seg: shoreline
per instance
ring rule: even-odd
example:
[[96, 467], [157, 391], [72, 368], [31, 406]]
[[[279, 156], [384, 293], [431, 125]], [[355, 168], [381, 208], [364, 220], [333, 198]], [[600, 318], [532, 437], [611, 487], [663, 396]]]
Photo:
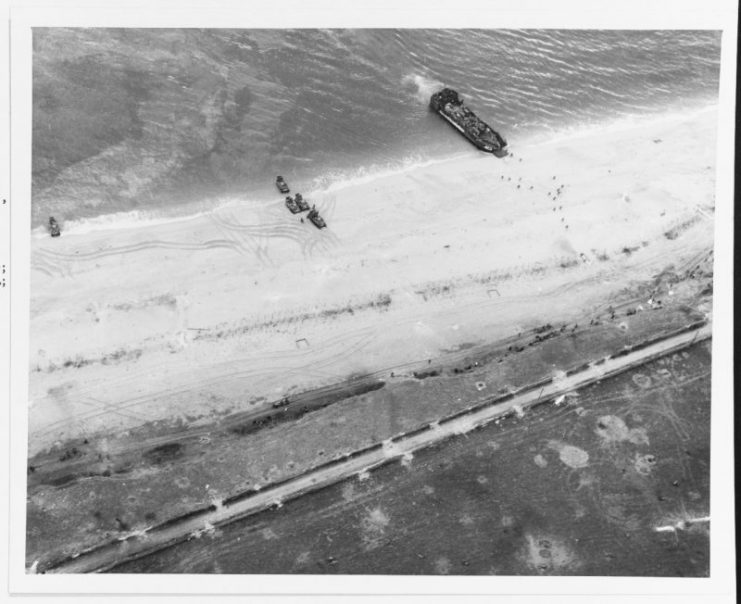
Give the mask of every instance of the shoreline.
[[[275, 189], [275, 195], [259, 194], [251, 200], [231, 195], [179, 205], [160, 205], [78, 218], [65, 219], [63, 225], [63, 235], [82, 235], [104, 231], [146, 228], [176, 222], [194, 220], [207, 216], [222, 209], [246, 207], [252, 204], [259, 206], [273, 203], [284, 198]], [[481, 156], [481, 152], [472, 149], [436, 157], [421, 158], [416, 153], [406, 152], [394, 160], [381, 163], [370, 161], [368, 167], [353, 169], [330, 169], [308, 181], [306, 186], [300, 189], [305, 196], [326, 195], [364, 184], [372, 184], [374, 180], [400, 175], [424, 168]], [[587, 125], [546, 132], [530, 133], [519, 139], [517, 150], [531, 151], [533, 147], [542, 147], [577, 141], [581, 139], [613, 134], [630, 130], [655, 126], [665, 123], [690, 119], [709, 112], [717, 112], [717, 102], [704, 101], [699, 105], [652, 114], [617, 118], [598, 125]], [[31, 235], [34, 240], [48, 238], [48, 230], [45, 224], [32, 226]], [[263, 189], [268, 190], [271, 186], [267, 185]], [[296, 189], [292, 185], [292, 194]]]

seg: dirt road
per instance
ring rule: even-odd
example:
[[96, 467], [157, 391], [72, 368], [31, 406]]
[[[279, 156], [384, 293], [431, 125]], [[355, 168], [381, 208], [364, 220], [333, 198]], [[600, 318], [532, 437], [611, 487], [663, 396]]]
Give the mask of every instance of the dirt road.
[[396, 459], [411, 459], [415, 452], [459, 434], [464, 434], [509, 414], [523, 415], [530, 406], [559, 398], [595, 382], [600, 381], [711, 336], [711, 323], [617, 357], [595, 362], [577, 372], [535, 387], [502, 401], [495, 399], [486, 404], [442, 420], [414, 433], [401, 435], [350, 455], [346, 460], [337, 460], [304, 475], [262, 490], [254, 490], [219, 502], [184, 519], [134, 534], [64, 562], [48, 570], [54, 572], [89, 572], [108, 568], [124, 559], [134, 558], [183, 540], [194, 534], [201, 534], [217, 527], [272, 507], [280, 507], [284, 502], [335, 483], [355, 474], [360, 475]]

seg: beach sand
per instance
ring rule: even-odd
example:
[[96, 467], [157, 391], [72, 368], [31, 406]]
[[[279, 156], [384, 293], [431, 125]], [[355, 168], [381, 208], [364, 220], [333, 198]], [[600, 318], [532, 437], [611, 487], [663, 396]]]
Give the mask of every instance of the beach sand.
[[65, 230], [60, 238], [35, 238], [32, 243], [29, 423], [29, 456], [63, 445], [69, 439], [118, 434], [154, 422], [171, 427], [204, 423], [352, 376], [421, 363], [464, 345], [497, 341], [550, 321], [578, 321], [623, 289], [712, 250], [717, 110], [713, 109], [532, 144], [509, 141], [514, 155], [502, 160], [476, 152], [318, 191], [304, 190], [285, 173], [288, 182], [318, 207], [329, 227], [321, 231], [288, 212], [279, 194], [263, 203], [232, 203], [192, 218], [88, 231]]

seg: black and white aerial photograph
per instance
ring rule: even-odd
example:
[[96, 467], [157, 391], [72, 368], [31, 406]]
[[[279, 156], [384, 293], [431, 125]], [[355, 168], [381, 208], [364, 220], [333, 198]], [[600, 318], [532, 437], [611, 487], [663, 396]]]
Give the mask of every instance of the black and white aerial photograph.
[[25, 574], [349, 575], [450, 576], [710, 577], [711, 380], [721, 51], [726, 35], [717, 29], [137, 27], [34, 27], [32, 33], [32, 115], [28, 358], [20, 360], [28, 379], [25, 508]]

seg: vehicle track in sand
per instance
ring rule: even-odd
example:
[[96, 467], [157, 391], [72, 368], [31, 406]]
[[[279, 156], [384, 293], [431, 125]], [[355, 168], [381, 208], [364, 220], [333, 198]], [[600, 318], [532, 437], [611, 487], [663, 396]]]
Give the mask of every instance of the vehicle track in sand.
[[31, 266], [48, 275], [52, 273], [62, 277], [68, 277], [72, 274], [68, 264], [72, 262], [90, 262], [116, 256], [121, 256], [147, 250], [156, 249], [187, 251], [205, 251], [217, 249], [231, 249], [243, 255], [244, 251], [238, 242], [228, 239], [215, 239], [197, 243], [191, 243], [154, 240], [149, 240], [129, 245], [112, 247], [89, 252], [80, 252], [70, 253], [41, 248], [34, 250]]
[[[165, 400], [182, 401], [195, 396], [205, 396], [213, 386], [219, 385], [220, 389], [255, 393], [267, 389], [277, 377], [283, 383], [301, 379], [313, 381], [319, 385], [335, 380], [342, 380], [344, 361], [371, 345], [377, 332], [374, 327], [354, 328], [349, 324], [340, 335], [324, 337], [309, 348], [260, 353], [260, 369], [244, 369], [253, 360], [250, 355], [216, 364], [199, 372], [196, 380], [191, 369], [191, 359], [183, 354], [168, 355], [158, 362], [148, 355], [148, 363], [130, 363], [127, 373], [118, 377], [108, 376], [105, 386], [116, 385], [123, 391], [125, 385], [135, 383], [166, 369], [169, 375], [167, 381], [187, 385], [174, 390], [164, 386], [140, 396], [127, 397], [119, 401], [106, 401], [97, 407], [74, 411], [71, 407], [66, 417], [32, 431], [34, 440], [42, 441], [64, 427], [79, 424], [85, 425], [110, 413], [125, 417], [150, 417], [145, 409], [157, 400], [161, 406]], [[489, 296], [485, 287], [472, 282], [456, 289], [454, 303], [442, 299], [425, 303], [437, 323], [455, 323], [460, 316], [476, 310], [490, 316], [497, 316], [498, 311], [514, 304], [520, 306], [535, 302], [545, 295], [549, 297], [562, 296], [582, 284], [580, 280], [560, 283], [552, 289], [528, 295], [502, 298]], [[396, 309], [392, 322], [385, 320], [381, 326], [383, 332], [392, 333], [407, 328], [419, 320], [418, 305], [407, 305]], [[95, 383], [77, 386], [72, 395], [80, 400], [102, 399]], [[696, 254], [674, 270], [686, 271], [707, 259], [713, 252], [705, 250]], [[368, 375], [377, 375], [391, 372], [402, 373], [403, 365], [390, 365], [382, 368], [374, 367]], [[35, 401], [43, 406], [59, 404], [56, 396], [48, 395]], [[584, 316], [585, 322], [605, 312], [606, 303], [601, 307], [594, 308]], [[312, 319], [315, 328], [332, 319], [320, 320]], [[409, 367], [420, 364], [425, 359], [417, 359], [405, 365]], [[306, 325], [296, 326], [297, 332], [306, 331]], [[598, 273], [588, 280], [601, 278]], [[243, 399], [249, 399], [251, 394], [246, 394]], [[621, 305], [632, 303], [624, 300]]]
[[[64, 252], [42, 247], [35, 249], [32, 255], [31, 268], [51, 277], [58, 276], [66, 279], [72, 276], [70, 262], [90, 262], [118, 255], [123, 255], [155, 249], [186, 251], [206, 251], [216, 249], [231, 249], [241, 254], [252, 253], [262, 266], [273, 267], [277, 263], [268, 255], [268, 245], [271, 239], [285, 239], [296, 243], [305, 259], [311, 257], [317, 252], [326, 253], [337, 246], [340, 241], [336, 234], [327, 230], [313, 232], [313, 225], [287, 222], [284, 217], [276, 217], [276, 221], [263, 224], [244, 224], [239, 222], [232, 212], [221, 209], [210, 214], [211, 221], [216, 227], [229, 230], [229, 237], [222, 239], [211, 239], [201, 242], [190, 243], [153, 239], [125, 245], [115, 246], [89, 251]], [[336, 204], [336, 199], [331, 196], [323, 203], [327, 207], [322, 212], [331, 212]]]
[[[289, 376], [294, 374], [311, 375], [323, 381], [338, 376], [323, 370], [334, 365], [338, 360], [361, 350], [373, 340], [374, 334], [371, 328], [360, 328], [351, 333], [335, 336], [326, 342], [321, 356], [311, 349], [261, 355], [263, 362], [259, 370], [239, 368], [249, 363], [244, 360], [229, 361], [200, 372], [196, 375], [184, 364], [183, 373], [176, 376], [179, 384], [188, 384], [175, 390], [167, 388], [114, 402], [100, 403], [104, 406], [90, 410], [73, 412], [65, 417], [48, 424], [33, 433], [39, 437], [47, 436], [67, 425], [87, 421], [113, 412], [120, 413], [139, 406], [149, 406], [158, 399], [181, 400], [189, 395], [196, 395], [210, 385], [217, 384], [222, 385], [230, 381], [238, 382], [233, 388], [244, 390], [247, 385], [253, 385], [261, 380], [273, 381], [276, 376]], [[83, 387], [75, 391], [75, 397], [91, 398], [96, 391], [94, 387]], [[137, 381], [137, 373], [129, 372], [112, 383], [122, 384]], [[158, 366], [147, 365], [138, 372], [141, 377], [156, 372]], [[50, 397], [37, 401], [42, 405], [50, 403], [55, 399]], [[163, 362], [163, 365], [172, 366], [171, 362]], [[209, 374], [205, 379], [203, 373]]]
[[[65, 426], [94, 419], [105, 415], [112, 410], [120, 413], [138, 406], [147, 406], [159, 399], [181, 400], [189, 395], [207, 389], [209, 385], [217, 384], [223, 387], [232, 381], [236, 389], [243, 390], [248, 383], [254, 389], [263, 381], [268, 385], [278, 377], [285, 383], [291, 376], [299, 376], [324, 382], [342, 377], [331, 369], [369, 345], [374, 339], [377, 331], [374, 327], [355, 328], [351, 326], [341, 333], [323, 340], [320, 348], [315, 345], [310, 348], [261, 353], [260, 370], [244, 369], [251, 357], [232, 360], [209, 367], [199, 372], [196, 381], [187, 359], [169, 355], [159, 363], [150, 361], [129, 368], [125, 376], [106, 380], [106, 386], [133, 383], [150, 374], [156, 375], [159, 369], [167, 368], [172, 372], [178, 372], [177, 364], [181, 366], [180, 373], [174, 373], [170, 381], [188, 385], [174, 390], [167, 388], [149, 392], [145, 395], [106, 403], [107, 407], [77, 412], [71, 412], [64, 418], [32, 431], [40, 439]], [[389, 325], [385, 323], [383, 330], [392, 332], [415, 322], [419, 315], [416, 307], [408, 308]], [[463, 310], [483, 303], [492, 312], [503, 303], [487, 297], [485, 292], [473, 293], [472, 299], [463, 302], [458, 308]], [[94, 386], [75, 389], [75, 395], [84, 398], [94, 396], [97, 392]], [[374, 373], [399, 372], [402, 366], [387, 366]], [[40, 399], [37, 403], [45, 406], [55, 400], [52, 395]], [[520, 303], [538, 296], [519, 297], [516, 301]], [[410, 366], [421, 363], [423, 358], [408, 364]], [[559, 287], [571, 288], [570, 284]], [[210, 377], [204, 378], [204, 373]]]
[[[210, 217], [214, 223], [236, 235], [239, 240], [243, 242], [255, 252], [259, 259], [267, 254], [268, 244], [271, 240], [283, 239], [296, 244], [304, 258], [309, 258], [318, 253], [327, 253], [339, 245], [340, 241], [339, 237], [329, 229], [318, 230], [311, 224], [306, 221], [305, 214], [295, 215], [293, 221], [287, 221], [283, 213], [277, 215], [273, 212], [268, 212], [261, 218], [267, 222], [259, 224], [241, 223], [233, 212], [221, 210], [213, 213]], [[331, 196], [318, 206], [321, 214], [331, 213], [337, 200]], [[300, 217], [304, 217], [304, 223], [299, 222]]]
[[[75, 398], [84, 397], [97, 402], [94, 408], [75, 414], [70, 410], [65, 418], [49, 425], [48, 430], [58, 430], [71, 421], [81, 423], [112, 414], [137, 419], [139, 424], [143, 423], [148, 409], [155, 405], [160, 407], [164, 405], [174, 410], [184, 408], [187, 414], [187, 397], [207, 398], [210, 386], [219, 386], [238, 392], [262, 383], [267, 387], [279, 380], [282, 384], [291, 383], [288, 377], [296, 376], [298, 383], [310, 373], [318, 384], [330, 384], [329, 389], [344, 389], [349, 382], [343, 381], [347, 373], [337, 373], [337, 367], [341, 360], [366, 348], [375, 339], [372, 328], [354, 329], [357, 341], [348, 343], [350, 334], [341, 333], [326, 342], [323, 351], [335, 349], [332, 354], [324, 354], [319, 361], [310, 349], [295, 349], [289, 358], [285, 351], [263, 356], [265, 364], [259, 371], [243, 369], [245, 363], [240, 360], [220, 364], [205, 380], [200, 374], [197, 382], [188, 383], [187, 378], [193, 375], [185, 368], [182, 376], [175, 376], [179, 384], [185, 380], [186, 386], [176, 391], [161, 389], [143, 396], [125, 399], [116, 404], [106, 403], [93, 396], [95, 387], [77, 391]], [[415, 369], [425, 374], [425, 358], [403, 364], [390, 365], [357, 375], [354, 380], [378, 380], [382, 382], [395, 375], [397, 379], [416, 379]], [[534, 329], [512, 338], [498, 342], [498, 351], [487, 355], [507, 356], [505, 349], [509, 343], [523, 349], [540, 330]], [[446, 351], [443, 358], [436, 358], [434, 369], [438, 372], [441, 363], [447, 367], [449, 373], [471, 353], [467, 347], [456, 352]], [[235, 415], [212, 417], [212, 421], [230, 420], [245, 413], [260, 414], [271, 410], [270, 401], [252, 407], [238, 405]], [[456, 393], [432, 384], [437, 394], [456, 399]], [[165, 442], [157, 437], [156, 441], [136, 442], [139, 449]], [[193, 439], [193, 427], [187, 427], [181, 436], [186, 440]], [[46, 464], [42, 458], [34, 460], [35, 467], [42, 470]], [[106, 446], [109, 452], [120, 450], [110, 442]], [[165, 440], [176, 441], [181, 440], [178, 436], [168, 436]], [[409, 321], [397, 319], [397, 325], [405, 325]], [[136, 376], [127, 376], [126, 381], [137, 380]], [[615, 308], [631, 304], [624, 301]]]
[[304, 258], [309, 258], [317, 251], [328, 252], [339, 244], [339, 240], [336, 235], [327, 231], [313, 233], [309, 228], [314, 226], [299, 223], [281, 223], [261, 225], [252, 225], [239, 223], [235, 217], [214, 216], [214, 221], [224, 228], [236, 234], [239, 239], [253, 245], [256, 240], [260, 242], [257, 246], [264, 255], [267, 251], [269, 241], [277, 239], [282, 239], [295, 243]]
[[215, 212], [210, 215], [211, 220], [216, 227], [222, 234], [238, 243], [244, 249], [253, 255], [258, 261], [262, 268], [272, 267], [276, 264], [269, 256], [266, 243], [266, 239], [259, 234], [253, 236], [246, 234], [235, 228], [236, 220], [232, 214], [222, 211], [218, 213]]
[[[96, 411], [88, 408], [83, 412], [71, 412], [65, 420], [55, 421], [34, 435], [42, 439], [63, 426], [92, 420], [116, 409], [121, 417], [133, 412], [138, 417], [135, 408], [162, 397], [171, 398], [197, 396], [199, 391], [216, 383], [231, 384], [233, 388], [244, 390], [248, 381], [255, 388], [268, 386], [269, 381], [279, 375], [324, 382], [343, 378], [333, 368], [370, 344], [373, 338], [366, 329], [363, 336], [350, 326], [344, 334], [312, 341], [312, 347], [304, 352], [296, 350], [260, 352], [262, 367], [258, 370], [243, 370], [243, 366], [251, 362], [256, 351], [199, 371], [207, 378], [192, 381], [192, 358], [182, 354], [170, 354], [156, 361], [149, 353], [168, 345], [168, 336], [158, 337], [141, 347], [149, 363], [129, 363], [128, 375], [107, 376], [106, 383], [122, 386], [161, 370], [169, 375], [166, 382], [173, 382], [173, 375], [190, 386], [172, 391], [166, 387], [154, 388], [146, 395], [125, 398], [119, 402], [104, 399], [94, 384], [77, 386], [72, 395], [82, 399], [105, 400]], [[552, 298], [564, 297], [577, 288], [608, 276], [623, 280], [626, 264], [633, 273], [655, 269], [671, 257], [686, 257], [681, 265], [671, 267], [675, 273], [688, 270], [713, 254], [703, 244], [703, 228], [698, 229], [698, 222], [713, 222], [710, 216], [695, 221], [675, 239], [640, 248], [637, 252], [576, 271], [579, 279], [563, 280], [550, 289], [514, 296], [496, 282], [498, 296], [491, 296], [488, 291], [492, 284], [476, 283], [476, 274], [444, 281], [456, 287], [449, 301], [443, 296], [432, 296], [429, 302], [424, 300], [424, 315], [439, 324], [453, 324], [473, 310], [488, 317], [498, 317], [503, 309], [534, 303], [545, 296]], [[200, 251], [224, 247], [246, 254], [250, 252], [266, 263], [268, 240], [284, 238], [312, 253], [323, 250], [316, 242], [326, 242], [329, 247], [340, 240], [330, 232], [313, 229], [311, 225], [284, 222], [280, 208], [267, 207], [259, 218], [264, 224], [240, 224], [230, 210], [212, 213], [213, 225], [228, 232], [229, 239], [214, 239], [201, 243], [173, 243], [157, 240], [80, 253], [53, 252], [42, 247], [36, 254], [45, 270], [54, 269], [71, 274], [71, 267], [78, 261], [94, 261], [107, 256], [132, 253], [154, 247]], [[390, 333], [404, 329], [419, 321], [420, 304], [399, 304], [403, 297], [396, 298], [396, 289], [391, 289], [392, 315], [379, 322], [377, 331]], [[562, 270], [567, 274], [570, 268], [559, 269], [557, 257], [552, 265], [546, 266], [541, 262], [530, 265], [501, 269], [496, 273], [516, 280], [542, 265], [545, 273]], [[317, 315], [307, 324], [290, 325], [290, 330], [310, 333], [329, 323]], [[42, 405], [59, 403], [54, 396], [41, 396], [36, 400]], [[598, 315], [603, 308], [586, 309], [585, 320]], [[337, 202], [330, 195], [325, 207], [331, 212]], [[431, 283], [424, 283], [408, 289], [421, 291]], [[357, 338], [366, 338], [363, 347], [356, 347]], [[74, 373], [67, 372], [68, 380], [79, 381]], [[224, 329], [215, 326], [199, 333]], [[244, 327], [260, 322], [257, 317]], [[437, 356], [437, 350], [430, 350], [430, 356]], [[691, 253], [697, 246], [705, 249]], [[237, 324], [236, 338], [242, 328]], [[291, 311], [286, 310], [286, 317], [291, 318]], [[307, 362], [296, 363], [303, 356]]]

